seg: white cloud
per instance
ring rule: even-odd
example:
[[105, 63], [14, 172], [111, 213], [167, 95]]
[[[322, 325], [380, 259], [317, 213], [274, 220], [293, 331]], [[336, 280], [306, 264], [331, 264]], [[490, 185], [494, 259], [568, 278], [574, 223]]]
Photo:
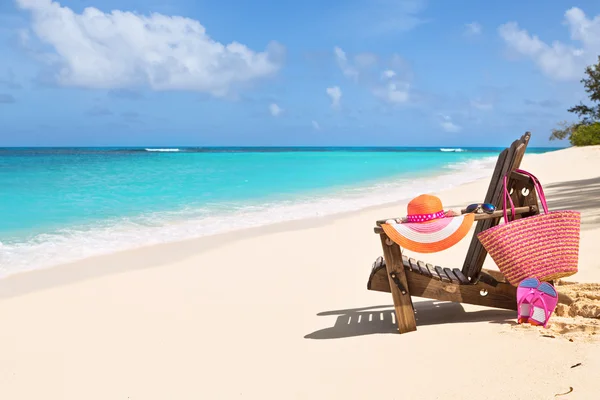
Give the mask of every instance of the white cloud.
[[391, 70], [385, 70], [382, 74], [381, 79], [386, 82], [382, 85], [379, 85], [373, 88], [373, 94], [376, 96], [389, 103], [395, 104], [404, 103], [409, 100], [409, 96], [410, 84], [399, 80], [395, 71]]
[[385, 70], [384, 72], [383, 70], [382, 77], [385, 78], [394, 78], [392, 77], [396, 76], [396, 72], [392, 70]]
[[564, 24], [568, 27], [571, 40], [579, 42], [579, 47], [555, 41], [550, 45], [541, 40], [535, 35], [530, 35], [527, 30], [520, 28], [516, 22], [509, 22], [500, 26], [497, 31], [511, 49], [532, 59], [538, 67], [545, 75], [558, 80], [578, 80], [582, 77], [586, 66], [596, 62], [596, 58], [600, 52], [600, 14], [592, 19], [588, 18], [580, 8], [574, 7], [566, 11]]
[[[380, 63], [379, 58], [371, 53], [359, 53], [353, 57], [354, 63], [350, 62], [345, 52], [340, 47], [335, 47], [334, 52], [337, 63], [344, 75], [348, 78], [358, 83], [359, 79], [361, 84], [366, 85], [375, 96], [388, 103], [394, 104], [407, 103], [410, 97], [409, 69], [406, 62], [397, 54], [393, 55], [387, 65], [388, 68], [377, 68]], [[375, 74], [374, 70], [382, 71]]]
[[450, 116], [445, 115], [441, 115], [442, 119], [440, 122], [440, 126], [443, 127], [441, 128], [447, 132], [451, 132], [452, 133], [460, 131], [462, 128], [458, 125], [453, 122]]
[[349, 63], [346, 54], [342, 49], [338, 47], [334, 47], [334, 53], [336, 58], [336, 62], [346, 77], [356, 80], [358, 77], [358, 70]]
[[355, 54], [350, 60], [345, 52], [341, 48], [336, 46], [334, 49], [334, 56], [337, 64], [345, 77], [357, 82], [362, 72], [376, 66], [379, 62], [379, 58], [376, 54], [368, 52], [363, 52]]
[[481, 34], [482, 30], [482, 26], [479, 23], [475, 22], [471, 22], [473, 23], [469, 23], [465, 24], [465, 32], [467, 35], [474, 36]]
[[55, 78], [58, 84], [77, 87], [111, 89], [145, 85], [155, 90], [190, 90], [210, 93], [217, 96], [224, 96], [237, 86], [275, 74], [282, 67], [284, 47], [272, 41], [264, 52], [257, 52], [238, 42], [223, 44], [214, 40], [207, 35], [204, 27], [196, 20], [177, 16], [173, 17], [155, 13], [148, 16], [116, 10], [106, 13], [92, 7], [85, 8], [81, 14], [50, 0], [17, 0], [18, 5], [32, 13], [32, 30], [41, 41], [54, 49], [51, 60], [56, 71]]
[[313, 120], [312, 121], [312, 125], [315, 130], [319, 130], [321, 129], [320, 125], [317, 121]]
[[406, 103], [409, 99], [409, 93], [410, 85], [406, 83], [389, 82], [383, 86], [380, 86], [373, 89], [373, 94], [385, 101], [393, 104]]
[[337, 86], [333, 86], [335, 87], [330, 87], [326, 89], [326, 94], [330, 97], [332, 102], [331, 106], [337, 109], [340, 105], [340, 100], [342, 96], [342, 92], [340, 88]]
[[277, 105], [278, 104], [273, 103], [272, 102], [269, 106], [269, 110], [272, 116], [276, 117], [284, 110]]

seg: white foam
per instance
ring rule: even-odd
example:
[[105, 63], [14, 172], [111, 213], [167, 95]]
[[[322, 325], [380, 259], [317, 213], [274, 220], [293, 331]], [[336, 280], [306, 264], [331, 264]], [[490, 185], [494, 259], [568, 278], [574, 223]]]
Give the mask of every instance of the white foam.
[[440, 151], [445, 152], [464, 152], [467, 151], [461, 148], [440, 148]]
[[297, 220], [359, 210], [367, 207], [407, 200], [421, 193], [436, 192], [491, 175], [495, 157], [447, 165], [443, 174], [416, 179], [396, 178], [360, 186], [350, 186], [318, 195], [299, 195], [293, 200], [283, 200], [250, 205], [234, 204], [221, 204], [211, 207], [147, 214], [142, 217], [105, 221], [100, 225], [74, 227], [70, 229], [39, 235], [26, 242], [14, 244], [4, 243], [0, 255], [0, 277], [28, 270], [44, 268], [85, 258], [132, 248], [205, 236], [236, 230], [287, 221]]
[[152, 152], [178, 152], [181, 150], [177, 148], [145, 148], [145, 151]]

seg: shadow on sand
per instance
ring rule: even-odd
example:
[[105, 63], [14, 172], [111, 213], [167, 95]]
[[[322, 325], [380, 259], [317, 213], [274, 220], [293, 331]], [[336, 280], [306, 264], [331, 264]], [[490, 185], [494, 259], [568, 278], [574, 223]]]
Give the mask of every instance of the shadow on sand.
[[590, 228], [594, 227], [600, 223], [600, 178], [593, 178], [582, 180], [566, 181], [553, 184], [544, 185], [543, 188], [548, 199], [548, 206], [550, 210], [574, 210], [582, 212], [582, 229]]
[[[326, 328], [308, 334], [303, 338], [310, 339], [334, 339], [375, 334], [398, 333], [393, 305], [382, 305], [362, 308], [328, 311], [319, 313], [318, 316], [325, 316], [338, 315], [334, 326]], [[507, 323], [516, 318], [516, 312], [508, 310], [494, 309], [466, 312], [460, 303], [430, 301], [414, 302], [417, 326], [435, 325], [447, 323], [459, 323], [485, 321], [490, 321], [496, 323]]]
[[[325, 328], [303, 336], [308, 339], [332, 339], [375, 334], [398, 333], [393, 305], [382, 305], [362, 308], [321, 312], [316, 315], [323, 316], [338, 315], [334, 326]], [[542, 183], [545, 194], [548, 199], [549, 210], [576, 210], [582, 213], [582, 229], [590, 229], [600, 225], [600, 177], [590, 179], [566, 181], [546, 185]], [[417, 327], [422, 326], [449, 323], [457, 323], [487, 321], [494, 324], [506, 324], [515, 325], [516, 312], [508, 310], [492, 309], [470, 312], [466, 312], [460, 303], [430, 301], [414, 302], [417, 323]]]

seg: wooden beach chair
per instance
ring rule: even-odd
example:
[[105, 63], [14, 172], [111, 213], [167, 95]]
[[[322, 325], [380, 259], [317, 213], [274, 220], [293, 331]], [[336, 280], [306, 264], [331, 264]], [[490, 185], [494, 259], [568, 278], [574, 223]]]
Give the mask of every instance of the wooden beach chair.
[[379, 234], [383, 250], [383, 257], [378, 257], [372, 267], [367, 286], [368, 290], [391, 292], [395, 309], [397, 325], [400, 333], [404, 333], [417, 330], [411, 296], [498, 308], [516, 310], [516, 288], [508, 283], [500, 272], [482, 269], [487, 253], [477, 238], [478, 233], [498, 224], [503, 214], [502, 207], [503, 177], [510, 172], [508, 185], [516, 210], [516, 219], [539, 213], [538, 200], [533, 184], [529, 177], [515, 172], [521, 162], [531, 135], [527, 131], [521, 138], [513, 142], [511, 146], [500, 153], [492, 177], [488, 190], [483, 202], [494, 204], [498, 209], [492, 214], [477, 214], [475, 231], [462, 268], [436, 266], [404, 256], [400, 247], [387, 236], [381, 226], [387, 219], [377, 221], [375, 233]]

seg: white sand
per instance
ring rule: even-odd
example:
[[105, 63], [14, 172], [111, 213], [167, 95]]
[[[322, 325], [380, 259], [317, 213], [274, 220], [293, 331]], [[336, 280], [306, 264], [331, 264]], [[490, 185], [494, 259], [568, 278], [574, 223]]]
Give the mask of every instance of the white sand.
[[[374, 220], [405, 214], [405, 205], [400, 204], [332, 218], [298, 222], [102, 256], [55, 268], [16, 275], [0, 281], [0, 399], [86, 399], [218, 399], [241, 398], [272, 399], [548, 399], [573, 389], [564, 399], [597, 399], [600, 345], [591, 334], [567, 338], [550, 329], [514, 327], [515, 312], [414, 298], [418, 319], [418, 331], [402, 335], [395, 333], [391, 294], [365, 290], [371, 264], [381, 253], [379, 238], [373, 233]], [[600, 283], [600, 146], [526, 156], [522, 166], [539, 177], [553, 208], [580, 209], [583, 218], [579, 273], [567, 280]], [[457, 208], [483, 199], [488, 183], [486, 179], [438, 194], [447, 208]], [[419, 258], [448, 267], [461, 267], [470, 236], [448, 251]], [[485, 267], [495, 268], [489, 256]]]

